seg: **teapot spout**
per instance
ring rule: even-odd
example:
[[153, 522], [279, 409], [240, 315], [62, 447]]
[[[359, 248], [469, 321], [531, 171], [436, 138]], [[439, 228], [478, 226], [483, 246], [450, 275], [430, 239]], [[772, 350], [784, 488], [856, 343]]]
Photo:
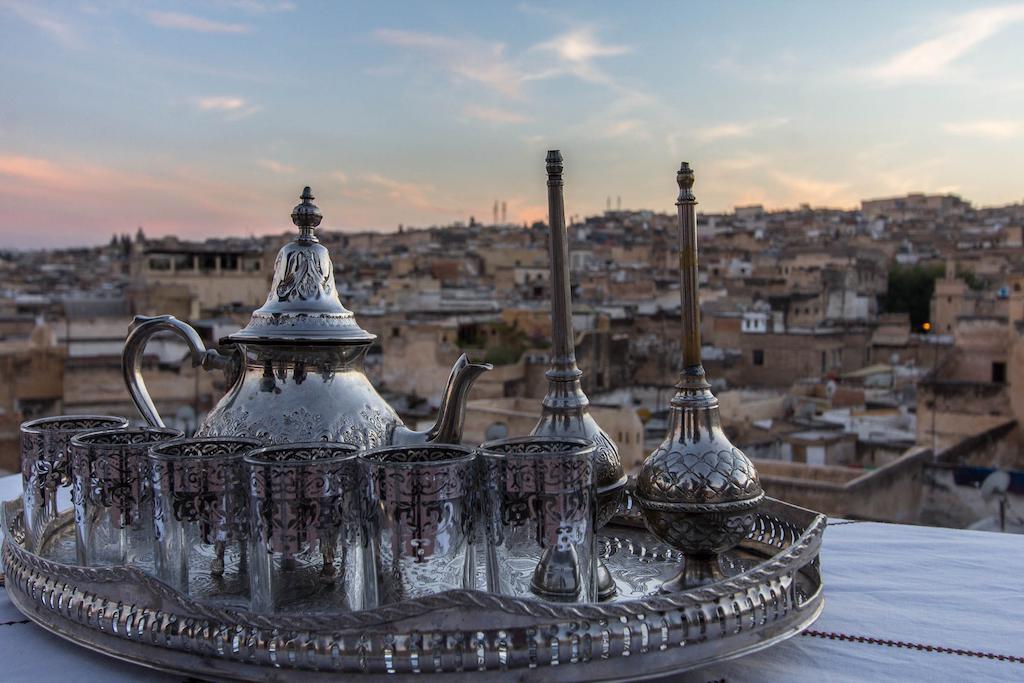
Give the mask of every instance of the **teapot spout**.
[[419, 443], [426, 442], [449, 443], [459, 443], [462, 437], [468, 393], [475, 380], [483, 373], [494, 368], [492, 364], [471, 362], [464, 353], [456, 362], [453, 367], [443, 394], [437, 420], [431, 428], [423, 432], [407, 431], [395, 433], [395, 441], [399, 443]]

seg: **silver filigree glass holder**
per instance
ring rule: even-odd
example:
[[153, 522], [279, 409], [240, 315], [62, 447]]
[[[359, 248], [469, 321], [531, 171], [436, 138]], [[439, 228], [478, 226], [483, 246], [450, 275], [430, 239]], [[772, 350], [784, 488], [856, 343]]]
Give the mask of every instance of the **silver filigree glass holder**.
[[249, 593], [246, 549], [249, 521], [248, 493], [242, 467], [242, 456], [264, 444], [252, 439], [211, 437], [178, 440], [152, 447], [149, 453], [149, 468], [153, 499], [155, 538], [154, 560], [156, 576], [183, 594], [198, 599], [247, 600]]
[[477, 513], [477, 474], [474, 449], [455, 445], [428, 444], [418, 446], [385, 448], [360, 454], [359, 459], [364, 481], [367, 486], [367, 528], [369, 532], [373, 578], [370, 583], [376, 588], [373, 605], [388, 604], [411, 598], [418, 598], [448, 590], [474, 587], [474, 529]]
[[591, 602], [597, 599], [597, 557], [595, 543], [597, 504], [593, 457], [595, 445], [583, 439], [531, 436], [486, 442], [479, 450], [487, 502], [485, 506], [486, 524], [488, 589], [494, 593], [517, 596], [534, 596], [557, 602]]
[[128, 427], [128, 420], [124, 417], [92, 415], [68, 415], [42, 418], [24, 422], [20, 426], [21, 465], [25, 526], [30, 538], [36, 539], [43, 526], [60, 512], [58, 505], [58, 494], [62, 489], [70, 493], [71, 482], [70, 463], [68, 448], [71, 438], [78, 434], [102, 430]]
[[79, 434], [70, 439], [70, 452], [77, 541], [77, 557], [80, 564], [88, 566], [122, 565], [127, 564], [145, 566], [152, 562], [153, 534], [153, 513], [148, 477], [147, 452], [153, 445], [183, 437], [182, 431], [168, 428], [141, 427], [128, 429], [108, 430]]
[[243, 458], [250, 499], [249, 558], [251, 609], [256, 613], [341, 612], [363, 607], [364, 566], [364, 540], [356, 458], [357, 447], [349, 444], [314, 442], [266, 447], [252, 451]]

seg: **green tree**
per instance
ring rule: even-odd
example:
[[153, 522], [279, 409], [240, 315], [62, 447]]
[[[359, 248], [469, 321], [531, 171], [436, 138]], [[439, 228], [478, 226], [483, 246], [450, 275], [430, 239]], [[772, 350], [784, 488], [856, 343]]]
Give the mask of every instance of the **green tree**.
[[983, 278], [972, 271], [968, 270], [965, 270], [959, 273], [960, 278], [963, 279], [970, 289], [976, 291], [982, 291], [986, 289], [987, 283]]
[[930, 304], [934, 289], [935, 280], [943, 275], [945, 267], [941, 264], [918, 264], [906, 266], [896, 264], [889, 271], [887, 293], [881, 297], [880, 305], [884, 313], [909, 313], [912, 329], [919, 330], [924, 323], [929, 321], [930, 313]]

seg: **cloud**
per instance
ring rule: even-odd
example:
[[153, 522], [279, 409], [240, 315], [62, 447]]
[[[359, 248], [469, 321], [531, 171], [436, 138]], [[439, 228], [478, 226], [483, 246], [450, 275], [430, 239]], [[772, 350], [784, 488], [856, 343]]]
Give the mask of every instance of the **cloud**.
[[606, 126], [604, 130], [604, 134], [609, 137], [628, 137], [638, 139], [650, 139], [651, 136], [647, 126], [646, 122], [636, 119], [622, 119], [613, 121]]
[[1009, 120], [979, 120], [955, 123], [947, 123], [943, 125], [943, 131], [954, 135], [992, 139], [1008, 139], [1017, 137], [1024, 133], [1024, 122]]
[[586, 81], [613, 87], [623, 95], [639, 100], [644, 96], [618, 83], [595, 65], [595, 60], [626, 54], [631, 50], [626, 46], [605, 44], [596, 39], [592, 28], [583, 26], [532, 46], [515, 56], [510, 56], [505, 43], [471, 38], [453, 38], [437, 34], [391, 29], [380, 29], [374, 32], [375, 39], [383, 43], [429, 55], [455, 78], [471, 81], [510, 98], [520, 98], [522, 87], [526, 82], [545, 80], [567, 75]]
[[[66, 244], [80, 244], [107, 234], [143, 224], [149, 230], [196, 237], [207, 237], [213, 229], [219, 234], [248, 232], [248, 228], [272, 228], [266, 217], [274, 215], [265, 194], [251, 187], [228, 184], [206, 176], [201, 169], [186, 167], [159, 168], [150, 163], [145, 169], [105, 165], [72, 157], [52, 158], [34, 157], [0, 152], [0, 203], [5, 209], [0, 215], [0, 233], [11, 243], [19, 241], [26, 246], [37, 246], [44, 241], [51, 244], [55, 238]], [[24, 232], [25, 225], [39, 225], [36, 231]]]
[[[75, 195], [97, 194], [117, 196], [128, 190], [153, 191], [173, 194], [182, 188], [181, 178], [192, 178], [185, 173], [179, 178], [161, 177], [152, 173], [141, 173], [133, 169], [126, 170], [71, 158], [55, 160], [37, 157], [0, 154], [0, 176], [4, 176], [11, 182], [2, 189], [8, 191], [16, 188], [25, 194], [61, 192], [63, 200]], [[194, 185], [207, 206], [217, 206], [220, 202], [216, 191], [203, 190], [205, 180], [189, 180], [187, 184]]]
[[886, 61], [867, 70], [864, 74], [870, 78], [888, 83], [941, 78], [948, 75], [952, 64], [970, 51], [1013, 23], [1024, 21], [1024, 4], [992, 7], [970, 11], [950, 18], [944, 31], [938, 35], [896, 54]]
[[725, 173], [745, 171], [764, 166], [768, 163], [768, 158], [760, 155], [747, 155], [738, 157], [715, 159], [712, 163], [712, 167], [717, 171]]
[[548, 217], [548, 207], [544, 204], [532, 204], [527, 200], [520, 197], [514, 197], [507, 200], [507, 208], [508, 220], [513, 223], [524, 223], [531, 224], [538, 221], [545, 221]]
[[600, 42], [594, 35], [592, 28], [583, 27], [558, 36], [534, 46], [531, 50], [552, 53], [560, 60], [565, 71], [583, 80], [599, 83], [612, 83], [611, 79], [594, 64], [594, 59], [622, 55], [630, 52], [630, 47], [619, 45], [607, 45]]
[[450, 208], [439, 205], [434, 199], [435, 189], [433, 185], [399, 180], [377, 173], [368, 173], [360, 177], [364, 182], [381, 192], [390, 199], [404, 203], [417, 209], [441, 212], [451, 212]]
[[274, 160], [266, 159], [261, 159], [257, 161], [257, 165], [274, 173], [281, 174], [293, 174], [297, 170], [295, 166], [282, 163]]
[[286, 0], [278, 1], [254, 0], [221, 0], [221, 3], [229, 7], [253, 14], [264, 14], [293, 11], [298, 8], [295, 3]]
[[744, 137], [748, 136], [752, 133], [754, 128], [753, 124], [742, 124], [728, 123], [696, 130], [694, 134], [698, 141], [703, 142], [711, 142], [725, 138]]
[[445, 69], [457, 78], [474, 82], [507, 96], [516, 97], [525, 76], [505, 55], [505, 44], [498, 42], [489, 42], [471, 39], [454, 39], [433, 34], [401, 30], [381, 29], [374, 32], [375, 38], [383, 43], [431, 55]]
[[776, 118], [770, 120], [741, 123], [726, 123], [698, 129], [694, 132], [694, 136], [697, 141], [703, 143], [709, 143], [724, 139], [749, 137], [757, 131], [779, 127], [789, 122], [787, 118]]
[[791, 82], [798, 79], [805, 84], [812, 75], [806, 59], [802, 59], [797, 53], [791, 50], [784, 50], [774, 54], [766, 54], [759, 52], [755, 55], [745, 58], [727, 54], [709, 63], [711, 68], [737, 80], [760, 85], [773, 85]]
[[[476, 85], [493, 94], [518, 102], [527, 101], [533, 84], [560, 78], [575, 79], [601, 90], [603, 105], [589, 108], [581, 114], [574, 127], [586, 136], [595, 138], [648, 139], [654, 129], [663, 130], [668, 121], [674, 120], [675, 113], [661, 106], [659, 117], [663, 125], [639, 124], [635, 113], [642, 108], [651, 116], [660, 108], [656, 98], [635, 87], [636, 78], [621, 80], [603, 69], [603, 62], [632, 52], [630, 46], [603, 42], [592, 27], [582, 26], [553, 36], [522, 49], [512, 51], [504, 43], [469, 37], [452, 37], [431, 33], [380, 28], [373, 35], [380, 42], [414, 52], [423, 57], [407, 67], [435, 69], [447, 74], [455, 83]], [[465, 105], [462, 110], [464, 116], [492, 124], [508, 124], [523, 123], [531, 119], [523, 113], [493, 106]], [[453, 101], [464, 95], [453, 95]]]
[[0, 175], [40, 185], [44, 185], [56, 189], [67, 189], [74, 184], [74, 176], [65, 169], [50, 161], [45, 159], [13, 155], [0, 155]]
[[342, 184], [347, 184], [349, 181], [349, 175], [339, 170], [331, 173], [331, 177], [337, 181]]
[[220, 112], [224, 114], [224, 121], [236, 121], [249, 116], [261, 110], [261, 106], [251, 103], [243, 97], [235, 96], [205, 96], [193, 98], [193, 104], [201, 112]]
[[890, 196], [923, 191], [933, 192], [940, 186], [948, 184], [950, 177], [949, 169], [959, 166], [961, 162], [946, 152], [935, 156], [908, 155], [908, 145], [899, 143], [877, 143], [865, 147], [854, 155], [851, 167], [864, 169], [866, 173], [859, 184], [863, 196]]
[[251, 27], [243, 24], [219, 22], [188, 14], [172, 12], [149, 12], [147, 16], [148, 20], [152, 25], [163, 28], [179, 29], [205, 33], [230, 34], [239, 34], [251, 32]]
[[231, 96], [210, 96], [204, 97], [196, 98], [195, 102], [197, 107], [203, 111], [235, 111], [241, 109], [246, 106], [246, 101], [244, 98]]
[[849, 183], [839, 182], [831, 182], [815, 178], [807, 177], [775, 169], [770, 175], [777, 183], [790, 193], [790, 203], [806, 202], [820, 204], [839, 201], [849, 203], [855, 203], [851, 199], [843, 194], [849, 187]]
[[463, 109], [463, 113], [468, 117], [491, 123], [506, 124], [510, 124], [523, 123], [531, 120], [528, 116], [502, 108], [488, 107], [477, 105], [468, 105]]
[[8, 10], [20, 19], [45, 33], [65, 48], [77, 48], [81, 46], [78, 34], [69, 23], [54, 13], [33, 4], [0, 1], [0, 10]]

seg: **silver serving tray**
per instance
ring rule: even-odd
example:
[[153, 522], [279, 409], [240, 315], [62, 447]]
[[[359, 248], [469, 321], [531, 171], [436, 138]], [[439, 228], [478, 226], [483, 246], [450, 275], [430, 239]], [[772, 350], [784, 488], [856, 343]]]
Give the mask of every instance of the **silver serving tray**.
[[92, 650], [144, 666], [206, 678], [233, 678], [255, 681], [337, 681], [339, 673], [360, 680], [423, 678], [447, 681], [475, 680], [486, 674], [491, 681], [586, 681], [651, 678], [685, 671], [760, 650], [795, 635], [812, 624], [824, 607], [818, 554], [827, 519], [821, 514], [767, 498], [748, 537], [723, 559], [727, 580], [672, 595], [658, 594], [658, 585], [678, 571], [679, 555], [646, 532], [629, 510], [603, 530], [601, 553], [618, 584], [619, 598], [607, 603], [559, 604], [469, 590], [453, 591], [356, 613], [262, 616], [232, 606], [188, 599], [135, 567], [90, 568], [73, 565], [74, 524], [69, 514], [58, 518], [43, 531], [38, 554], [24, 536], [19, 501], [6, 502], [2, 556], [9, 598], [24, 615], [49, 631]]

